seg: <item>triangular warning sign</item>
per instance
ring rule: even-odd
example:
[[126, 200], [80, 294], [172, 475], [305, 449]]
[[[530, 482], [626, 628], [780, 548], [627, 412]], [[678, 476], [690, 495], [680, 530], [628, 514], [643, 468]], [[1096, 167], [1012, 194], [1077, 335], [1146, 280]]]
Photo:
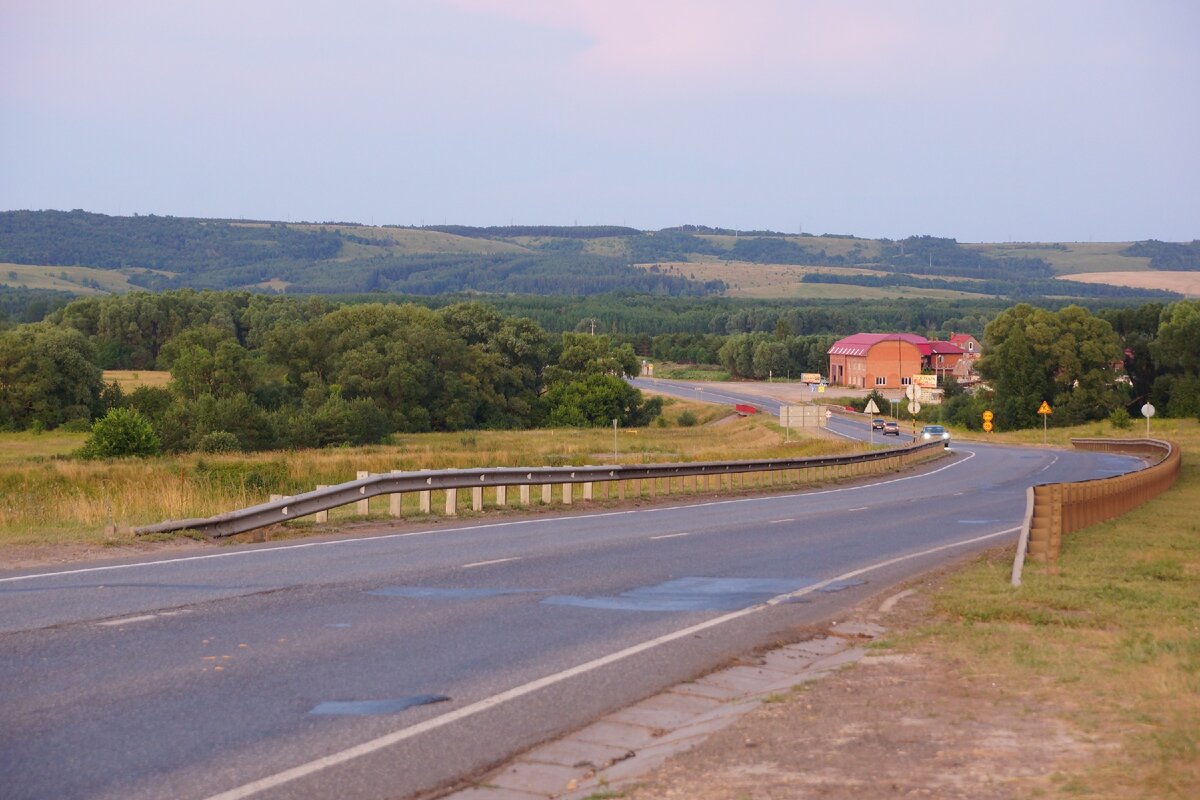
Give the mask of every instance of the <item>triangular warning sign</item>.
[[880, 413], [879, 409], [877, 405], [873, 399], [869, 399], [864, 409], [864, 413], [871, 414], [876, 414]]
[[1047, 415], [1052, 414], [1052, 410], [1047, 401], [1043, 401], [1037, 412], [1038, 414], [1043, 415]]

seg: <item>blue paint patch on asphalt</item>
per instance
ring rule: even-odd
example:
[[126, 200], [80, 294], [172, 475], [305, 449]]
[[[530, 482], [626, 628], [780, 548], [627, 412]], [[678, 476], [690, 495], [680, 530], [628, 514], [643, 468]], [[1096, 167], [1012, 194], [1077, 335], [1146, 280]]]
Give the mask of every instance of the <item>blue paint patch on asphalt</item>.
[[684, 611], [728, 611], [746, 608], [774, 597], [795, 591], [815, 582], [806, 578], [786, 579], [686, 577], [651, 586], [633, 589], [617, 596], [589, 597], [561, 595], [544, 598], [541, 603], [551, 605], [561, 605], [602, 610], [679, 612]]
[[455, 588], [447, 588], [412, 586], [394, 586], [370, 591], [366, 594], [381, 596], [413, 598], [446, 599], [479, 599], [514, 594], [520, 594], [529, 593], [534, 590], [522, 589]]
[[430, 694], [380, 700], [356, 701], [326, 701], [314, 706], [308, 713], [312, 715], [349, 715], [358, 716], [394, 714], [412, 707], [449, 701], [449, 696]]

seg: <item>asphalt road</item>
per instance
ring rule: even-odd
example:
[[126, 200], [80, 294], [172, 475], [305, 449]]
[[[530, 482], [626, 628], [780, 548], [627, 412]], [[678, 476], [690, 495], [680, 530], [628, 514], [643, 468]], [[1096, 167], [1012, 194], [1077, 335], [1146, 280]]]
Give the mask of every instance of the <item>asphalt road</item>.
[[0, 575], [0, 772], [6, 798], [404, 797], [471, 772], [708, 669], [758, 644], [780, 640], [918, 572], [1014, 538], [1029, 483], [1110, 475], [1139, 466], [1135, 459], [1104, 454], [968, 445], [918, 472], [868, 483], [769, 496], [688, 500], [672, 506], [466, 524], [444, 522], [395, 534], [217, 549], [212, 554]]
[[[696, 401], [729, 405], [749, 404], [778, 419], [783, 404], [778, 399], [738, 390], [738, 384], [647, 378], [635, 378], [628, 382], [640, 389]], [[902, 421], [900, 436], [884, 436], [879, 432], [871, 432], [868, 418], [857, 419], [836, 413], [827, 420], [826, 427], [829, 431], [840, 436], [883, 444], [904, 444], [913, 441], [913, 436], [905, 431], [905, 426]], [[814, 402], [820, 403], [825, 395], [813, 394]]]

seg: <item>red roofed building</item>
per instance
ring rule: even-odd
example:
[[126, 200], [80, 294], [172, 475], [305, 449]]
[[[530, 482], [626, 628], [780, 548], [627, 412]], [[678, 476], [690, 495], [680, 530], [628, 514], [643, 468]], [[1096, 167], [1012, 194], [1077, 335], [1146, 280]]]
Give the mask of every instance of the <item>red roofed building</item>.
[[923, 337], [912, 334], [882, 334], [860, 333], [838, 340], [829, 348], [829, 383], [862, 388], [899, 388], [910, 384], [912, 375], [921, 371], [922, 353], [919, 346], [928, 343]]
[[978, 340], [974, 337], [968, 334], [958, 334], [952, 333], [949, 339], [951, 343], [956, 345], [966, 353], [967, 357], [973, 360], [980, 358], [982, 354], [982, 347]]
[[967, 355], [963, 349], [949, 342], [931, 341], [919, 335], [905, 334], [858, 333], [835, 342], [829, 349], [829, 380], [832, 384], [863, 388], [898, 389], [911, 384], [913, 375], [926, 371], [933, 372], [941, 376], [952, 373], [958, 362]]

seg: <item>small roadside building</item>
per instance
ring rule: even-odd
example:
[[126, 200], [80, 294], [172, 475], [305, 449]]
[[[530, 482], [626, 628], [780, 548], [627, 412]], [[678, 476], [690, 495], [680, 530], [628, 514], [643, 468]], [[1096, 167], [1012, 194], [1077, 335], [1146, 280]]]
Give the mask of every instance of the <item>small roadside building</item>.
[[829, 380], [832, 384], [861, 388], [898, 389], [911, 384], [911, 376], [921, 372], [923, 357], [920, 345], [928, 345], [926, 338], [913, 334], [858, 333], [835, 342], [829, 349]]

